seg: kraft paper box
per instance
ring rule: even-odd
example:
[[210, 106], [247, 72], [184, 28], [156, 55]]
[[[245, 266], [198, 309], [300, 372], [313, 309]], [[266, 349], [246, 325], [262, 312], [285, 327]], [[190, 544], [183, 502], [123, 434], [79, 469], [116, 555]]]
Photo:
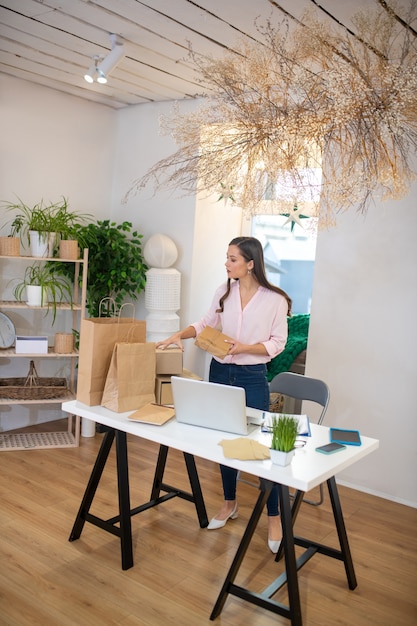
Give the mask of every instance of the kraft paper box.
[[203, 330], [197, 337], [195, 341], [195, 345], [213, 355], [222, 359], [226, 357], [230, 348], [228, 341], [233, 342], [232, 338], [224, 334], [220, 330], [207, 326]]
[[15, 350], [16, 354], [48, 354], [48, 337], [44, 336], [22, 336], [16, 335], [15, 346]]
[[168, 348], [164, 349], [156, 348], [156, 375], [181, 375], [183, 370], [183, 351], [179, 348]]
[[[155, 396], [157, 404], [169, 405], [173, 405], [173, 399], [171, 385], [171, 376], [167, 375], [157, 375], [155, 383]], [[192, 372], [186, 369], [182, 369], [181, 377], [189, 378], [193, 378], [197, 380], [202, 380], [201, 378]]]

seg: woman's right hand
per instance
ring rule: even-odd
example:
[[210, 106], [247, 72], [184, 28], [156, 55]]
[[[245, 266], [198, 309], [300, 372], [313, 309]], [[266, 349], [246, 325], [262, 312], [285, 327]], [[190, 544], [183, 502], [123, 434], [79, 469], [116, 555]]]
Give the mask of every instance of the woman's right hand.
[[183, 351], [184, 351], [184, 347], [181, 340], [181, 332], [179, 332], [174, 334], [168, 338], [162, 341], [156, 343], [156, 348], [165, 349], [169, 347], [171, 345], [175, 345], [181, 349]]

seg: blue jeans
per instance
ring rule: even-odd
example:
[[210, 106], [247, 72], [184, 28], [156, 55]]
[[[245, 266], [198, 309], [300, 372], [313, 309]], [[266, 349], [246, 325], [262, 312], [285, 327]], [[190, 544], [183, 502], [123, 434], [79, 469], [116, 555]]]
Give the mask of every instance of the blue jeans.
[[[221, 364], [213, 358], [210, 365], [209, 381], [217, 383], [245, 388], [246, 398], [246, 405], [255, 408], [262, 410], [269, 410], [269, 388], [266, 376], [266, 364], [249, 365]], [[223, 484], [224, 500], [235, 500], [236, 496], [237, 470], [220, 464], [221, 475]], [[275, 516], [279, 514], [278, 509], [278, 492], [276, 487], [274, 487], [267, 501], [267, 511], [269, 516]]]

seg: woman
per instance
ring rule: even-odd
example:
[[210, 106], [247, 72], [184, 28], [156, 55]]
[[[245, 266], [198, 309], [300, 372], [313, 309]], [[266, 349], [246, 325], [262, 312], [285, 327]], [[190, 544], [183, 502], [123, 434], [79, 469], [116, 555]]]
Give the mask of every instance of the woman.
[[[196, 337], [206, 326], [220, 327], [223, 333], [233, 338], [227, 356], [222, 360], [215, 357], [211, 361], [209, 378], [210, 382], [237, 386], [245, 388], [247, 405], [262, 410], [269, 410], [269, 390], [266, 374], [266, 364], [284, 349], [287, 338], [287, 315], [291, 315], [291, 299], [283, 290], [269, 283], [266, 277], [261, 243], [254, 237], [237, 237], [230, 242], [226, 258], [227, 283], [217, 289], [208, 313], [198, 322], [175, 334], [156, 346], [164, 348], [173, 344], [183, 349], [182, 340]], [[223, 483], [224, 501], [221, 509], [208, 525], [208, 530], [222, 528], [229, 519], [237, 519], [238, 507], [236, 496], [237, 470], [221, 465], [220, 469]], [[268, 526], [268, 546], [274, 554], [278, 550], [282, 534], [278, 508], [278, 493], [275, 487], [267, 500]]]

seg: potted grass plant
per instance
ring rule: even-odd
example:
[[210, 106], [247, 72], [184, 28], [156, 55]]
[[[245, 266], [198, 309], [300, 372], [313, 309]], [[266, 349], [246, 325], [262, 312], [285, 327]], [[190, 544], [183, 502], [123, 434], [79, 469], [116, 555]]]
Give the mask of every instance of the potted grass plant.
[[53, 312], [53, 323], [55, 322], [56, 316], [57, 304], [63, 302], [72, 304], [72, 287], [71, 283], [67, 278], [56, 274], [50, 266], [40, 263], [36, 263], [27, 267], [23, 278], [15, 287], [13, 292], [16, 300], [23, 301], [26, 295], [26, 301], [29, 306], [34, 306], [45, 307]]
[[270, 452], [272, 462], [281, 466], [285, 466], [291, 463], [295, 450], [295, 443], [298, 432], [298, 420], [294, 416], [282, 415], [278, 418], [274, 414], [272, 422], [272, 436]]

